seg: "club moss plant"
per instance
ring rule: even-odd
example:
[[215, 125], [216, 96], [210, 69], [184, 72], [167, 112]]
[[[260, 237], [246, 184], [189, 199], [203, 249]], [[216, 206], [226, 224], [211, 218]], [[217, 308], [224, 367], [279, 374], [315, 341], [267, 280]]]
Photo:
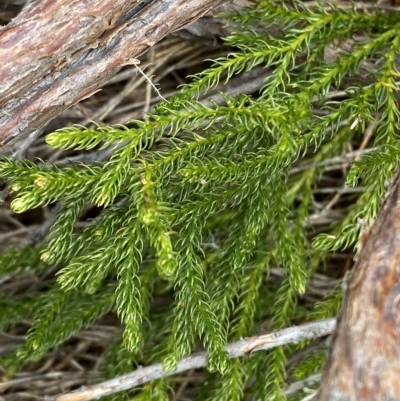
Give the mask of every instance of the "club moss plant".
[[[382, 200], [398, 164], [400, 152], [398, 96], [400, 36], [399, 14], [394, 11], [352, 7], [342, 9], [329, 4], [306, 7], [306, 3], [277, 3], [260, 0], [252, 7], [227, 17], [236, 29], [224, 40], [232, 53], [216, 60], [206, 70], [192, 77], [191, 83], [183, 85], [171, 99], [162, 101], [145, 119], [118, 126], [71, 126], [47, 135], [47, 143], [53, 148], [83, 150], [113, 148], [113, 153], [106, 162], [54, 164], [43, 161], [1, 159], [0, 178], [8, 181], [14, 197], [10, 207], [18, 213], [60, 201], [61, 208], [45, 242], [35, 247], [13, 248], [0, 255], [0, 275], [39, 274], [50, 265], [55, 268], [46, 290], [0, 299], [0, 330], [7, 330], [28, 317], [34, 319], [24, 344], [0, 362], [12, 373], [30, 361], [40, 361], [48, 352], [107, 313], [115, 312], [121, 321], [121, 331], [105, 352], [102, 368], [105, 377], [115, 377], [137, 367], [162, 361], [165, 370], [172, 370], [179, 359], [203, 347], [209, 352], [207, 369], [195, 400], [284, 400], [288, 373], [286, 361], [308, 343], [287, 346], [230, 361], [224, 349], [225, 344], [258, 333], [260, 322], [267, 331], [337, 315], [341, 300], [340, 285], [315, 305], [306, 304], [302, 297], [312, 276], [329, 260], [330, 252], [356, 248], [362, 224], [375, 220]], [[315, 189], [328, 167], [325, 161], [339, 156], [372, 125], [374, 132], [371, 151], [350, 165], [345, 184], [350, 187], [362, 184], [363, 190], [352, 197], [334, 224], [315, 234], [310, 215], [315, 208]], [[234, 98], [222, 93], [223, 103], [201, 103], [198, 99], [221, 82], [262, 65], [266, 83], [256, 95], [237, 94]], [[174, 376], [146, 384], [135, 390], [110, 396], [109, 400], [168, 400], [174, 388]], [[325, 348], [308, 352], [291, 370], [290, 377], [301, 380], [322, 369], [326, 356]], [[75, 227], [84, 207], [92, 202], [102, 210], [84, 230]], [[153, 308], [152, 300], [162, 296], [171, 300], [162, 308]], [[271, 268], [281, 271], [280, 279], [270, 280]], [[290, 395], [290, 399], [301, 399], [302, 391]], [[365, 64], [375, 67], [365, 73]]]

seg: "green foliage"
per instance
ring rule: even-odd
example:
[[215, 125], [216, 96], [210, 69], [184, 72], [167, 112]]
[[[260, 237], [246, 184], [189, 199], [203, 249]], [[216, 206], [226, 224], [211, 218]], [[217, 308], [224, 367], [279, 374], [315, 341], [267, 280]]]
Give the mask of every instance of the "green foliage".
[[[114, 146], [110, 160], [89, 165], [80, 163], [65, 165], [6, 159], [0, 161], [0, 177], [9, 181], [14, 197], [11, 206], [15, 213], [61, 201], [62, 207], [43, 248], [11, 249], [0, 256], [0, 274], [38, 274], [47, 264], [55, 269], [57, 280], [47, 289], [21, 297], [1, 298], [0, 326], [3, 330], [29, 315], [35, 319], [24, 344], [10, 358], [10, 367], [15, 369], [29, 361], [41, 359], [50, 348], [60, 345], [78, 331], [110, 311], [118, 313], [124, 332], [105, 354], [104, 369], [107, 377], [131, 371], [135, 366], [161, 361], [166, 371], [174, 368], [181, 357], [193, 353], [201, 343], [209, 353], [207, 380], [209, 391], [199, 393], [197, 400], [240, 400], [244, 397], [267, 400], [284, 400], [288, 376], [287, 359], [295, 350], [289, 346], [242, 359], [229, 360], [224, 348], [227, 343], [256, 333], [258, 323], [268, 321], [268, 331], [289, 326], [306, 314], [298, 303], [316, 269], [329, 258], [329, 251], [356, 247], [361, 223], [374, 220], [400, 157], [397, 64], [400, 47], [400, 22], [392, 12], [317, 7], [308, 9], [301, 3], [286, 4], [260, 0], [254, 7], [229, 17], [236, 29], [225, 41], [232, 53], [214, 61], [211, 67], [193, 77], [170, 101], [162, 101], [145, 121], [129, 121], [129, 126], [95, 127], [72, 126], [47, 135], [47, 143], [54, 148], [84, 150]], [[312, 235], [310, 215], [315, 203], [313, 189], [327, 170], [324, 161], [338, 156], [369, 126], [375, 127], [374, 151], [352, 164], [345, 183], [351, 187], [363, 183], [363, 192], [349, 204], [343, 216], [319, 235]], [[265, 83], [257, 97], [242, 94], [232, 97], [222, 93], [223, 103], [206, 106], [198, 99], [219, 83], [258, 66], [265, 68]], [[131, 394], [134, 400], [167, 400], [174, 387], [172, 378], [149, 383]], [[342, 296], [337, 288], [310, 313], [312, 320], [336, 315]], [[293, 376], [300, 380], [319, 370], [325, 357], [320, 352], [299, 363]], [[75, 228], [84, 205], [94, 202], [102, 211], [84, 230]], [[151, 309], [151, 298], [167, 293], [174, 298], [162, 313]], [[367, 82], [353, 82], [366, 61], [372, 61], [376, 69]], [[351, 52], [339, 51], [335, 46], [350, 42]], [[280, 272], [279, 280], [271, 279], [272, 267]], [[365, 35], [363, 41], [351, 42], [356, 35]], [[108, 397], [113, 400], [126, 399], [124, 394]], [[334, 58], [326, 54], [336, 50]]]
[[310, 354], [307, 358], [303, 360], [298, 364], [296, 366], [293, 373], [293, 378], [300, 380], [305, 379], [315, 373], [319, 372], [323, 366], [326, 360], [326, 351], [322, 349], [318, 349], [318, 350]]

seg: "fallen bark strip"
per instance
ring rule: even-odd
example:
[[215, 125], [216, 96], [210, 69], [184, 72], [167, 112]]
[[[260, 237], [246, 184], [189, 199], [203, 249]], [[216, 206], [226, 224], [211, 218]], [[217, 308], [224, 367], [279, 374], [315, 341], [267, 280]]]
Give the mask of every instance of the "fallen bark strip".
[[[161, 364], [155, 364], [148, 367], [142, 368], [125, 375], [91, 386], [87, 387], [65, 394], [46, 398], [47, 401], [86, 401], [98, 398], [132, 388], [150, 381], [186, 371], [192, 369], [200, 368], [206, 366], [207, 352], [201, 352], [184, 358], [178, 363], [177, 367], [174, 371], [164, 372]], [[289, 344], [328, 335], [335, 329], [336, 319], [326, 319], [320, 321], [292, 327], [271, 333], [247, 338], [228, 345], [226, 349], [229, 354], [230, 358], [241, 357], [259, 351], [274, 348], [285, 344]]]
[[316, 399], [320, 401], [372, 401], [381, 400], [400, 401], [400, 230], [400, 170], [399, 170], [381, 210], [353, 269], [353, 273], [346, 292], [336, 331], [333, 338], [327, 365], [319, 392]]
[[138, 63], [135, 59], [168, 34], [183, 28], [226, 0], [99, 0], [95, 2], [87, 2], [79, 0], [38, 0], [26, 6], [19, 16], [0, 30], [0, 147], [11, 141], [24, 139], [72, 105], [90, 96], [97, 91], [103, 83], [125, 65]]

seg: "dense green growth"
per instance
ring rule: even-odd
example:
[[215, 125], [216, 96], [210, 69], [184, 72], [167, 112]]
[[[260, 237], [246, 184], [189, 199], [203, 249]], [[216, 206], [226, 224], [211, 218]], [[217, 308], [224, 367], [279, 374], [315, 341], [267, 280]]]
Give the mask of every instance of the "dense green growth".
[[[111, 310], [117, 313], [124, 329], [105, 355], [104, 372], [114, 376], [132, 370], [133, 366], [163, 361], [165, 369], [173, 369], [178, 359], [197, 350], [200, 341], [209, 352], [207, 390], [198, 392], [197, 400], [233, 401], [242, 399], [283, 400], [287, 374], [286, 361], [300, 346], [288, 346], [247, 358], [230, 361], [224, 351], [224, 344], [256, 333], [259, 322], [268, 322], [267, 331], [304, 321], [336, 315], [341, 300], [339, 287], [313, 309], [300, 301], [310, 279], [329, 256], [329, 250], [353, 249], [358, 240], [361, 222], [373, 221], [399, 159], [400, 145], [397, 133], [399, 114], [397, 102], [400, 25], [398, 14], [376, 10], [339, 9], [332, 6], [308, 9], [302, 4], [287, 5], [262, 0], [253, 8], [229, 17], [237, 30], [224, 41], [233, 52], [193, 78], [193, 82], [182, 87], [172, 99], [161, 102], [145, 121], [132, 121], [126, 126], [86, 128], [77, 125], [47, 135], [47, 143], [54, 148], [87, 150], [115, 146], [113, 156], [105, 163], [58, 165], [37, 161], [3, 159], [0, 163], [0, 177], [9, 181], [14, 195], [12, 210], [20, 212], [59, 201], [63, 204], [44, 246], [0, 254], [0, 274], [33, 274], [50, 265], [56, 267], [56, 279], [47, 291], [12, 299], [1, 299], [0, 329], [6, 330], [28, 316], [36, 318], [23, 345], [5, 361], [12, 371], [29, 361], [41, 359], [48, 351]], [[373, 150], [352, 165], [345, 184], [355, 187], [361, 179], [364, 190], [350, 202], [346, 211], [327, 234], [312, 235], [310, 215], [314, 202], [313, 189], [328, 165], [323, 161], [341, 155], [351, 141], [361, 137], [368, 125], [375, 130]], [[202, 105], [197, 99], [221, 81], [262, 65], [266, 81], [257, 97], [240, 94], [234, 97], [223, 95], [223, 104]], [[136, 400], [167, 400], [173, 388], [173, 378], [150, 383], [131, 395]], [[318, 349], [297, 364], [290, 375], [301, 380], [319, 370], [326, 354]], [[88, 227], [79, 231], [75, 226], [84, 206], [92, 202], [103, 209]], [[169, 306], [161, 310], [150, 307], [153, 298], [160, 296], [172, 297]], [[376, 70], [364, 73], [366, 80], [354, 79], [369, 60]], [[272, 267], [282, 272], [279, 280], [268, 279]], [[352, 50], [346, 53], [334, 46], [351, 43]], [[110, 398], [127, 399], [124, 393]]]

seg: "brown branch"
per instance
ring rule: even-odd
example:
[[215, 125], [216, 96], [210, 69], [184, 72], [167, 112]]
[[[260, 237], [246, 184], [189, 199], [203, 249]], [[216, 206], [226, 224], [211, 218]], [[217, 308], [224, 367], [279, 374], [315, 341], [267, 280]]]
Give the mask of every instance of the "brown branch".
[[[184, 358], [178, 363], [177, 368], [173, 371], [167, 372], [163, 371], [161, 364], [155, 364], [148, 367], [142, 368], [125, 375], [91, 386], [87, 387], [65, 394], [47, 398], [47, 401], [86, 401], [98, 398], [132, 388], [150, 381], [186, 371], [192, 369], [197, 369], [206, 366], [207, 352], [201, 352]], [[277, 347], [286, 344], [290, 344], [305, 340], [328, 335], [333, 331], [336, 323], [335, 319], [327, 319], [320, 321], [292, 327], [271, 333], [248, 338], [229, 344], [226, 348], [230, 358], [241, 357], [252, 353]]]
[[19, 16], [0, 30], [0, 147], [13, 140], [24, 138], [43, 127], [49, 121], [74, 104], [98, 91], [101, 85], [125, 65], [137, 63], [136, 58], [168, 34], [178, 30], [189, 24], [226, 0], [99, 0], [95, 2], [86, 2], [79, 0], [40, 0], [26, 6]]
[[326, 370], [323, 377], [321, 388], [317, 396], [317, 401], [327, 401], [336, 400], [351, 401], [400, 400], [400, 240], [400, 169], [393, 181], [392, 186], [364, 247], [358, 257], [350, 283], [346, 292], [343, 307], [333, 339]]

